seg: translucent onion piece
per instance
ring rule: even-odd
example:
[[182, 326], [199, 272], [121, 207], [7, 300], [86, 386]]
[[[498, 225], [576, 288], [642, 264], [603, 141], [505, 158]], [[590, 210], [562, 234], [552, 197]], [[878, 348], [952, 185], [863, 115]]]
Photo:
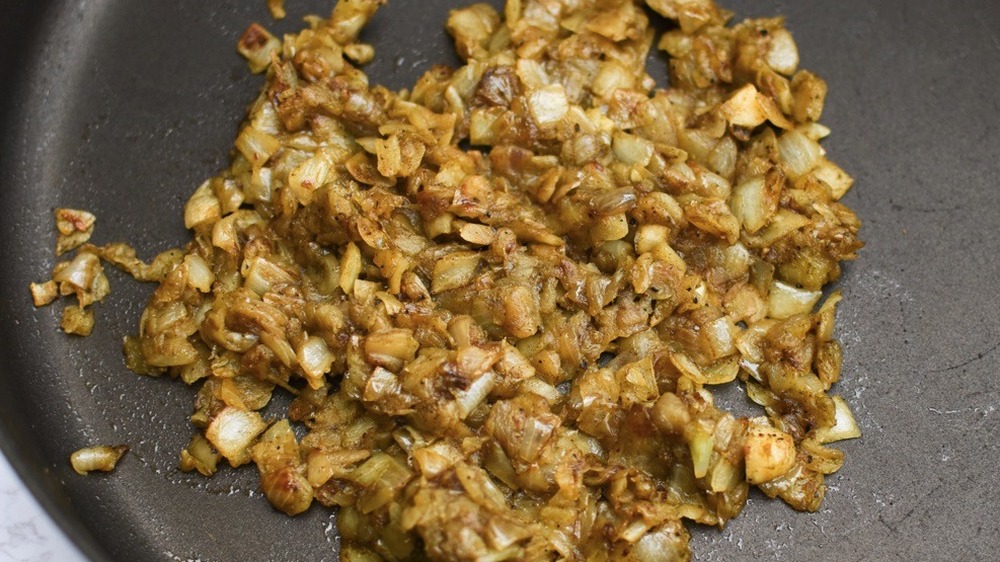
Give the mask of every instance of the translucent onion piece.
[[849, 406], [843, 398], [837, 394], [832, 397], [835, 408], [835, 425], [827, 429], [822, 429], [817, 431], [818, 436], [820, 443], [830, 443], [843, 440], [861, 437], [861, 431], [854, 418]]
[[73, 468], [78, 474], [85, 475], [94, 471], [98, 471], [109, 472], [115, 469], [119, 461], [130, 448], [126, 445], [120, 445], [116, 446], [97, 446], [80, 449], [72, 453], [70, 457], [70, 461]]
[[261, 432], [266, 428], [266, 424], [257, 412], [246, 411], [231, 407], [224, 407], [211, 421], [205, 431], [205, 435], [208, 441], [235, 467], [250, 461], [249, 447]]

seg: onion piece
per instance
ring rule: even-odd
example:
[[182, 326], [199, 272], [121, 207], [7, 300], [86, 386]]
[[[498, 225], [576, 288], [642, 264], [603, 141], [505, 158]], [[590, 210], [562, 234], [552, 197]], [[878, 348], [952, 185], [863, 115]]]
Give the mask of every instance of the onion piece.
[[861, 431], [855, 420], [850, 408], [844, 399], [838, 395], [831, 396], [835, 409], [835, 423], [832, 427], [825, 429], [821, 429], [817, 431], [817, 437], [820, 443], [825, 444], [848, 439], [852, 439], [861, 437]]
[[286, 18], [286, 10], [284, 4], [286, 0], [267, 0], [267, 7], [271, 15], [275, 19], [280, 20]]
[[479, 377], [469, 385], [467, 389], [456, 394], [455, 399], [458, 413], [460, 418], [464, 419], [468, 417], [470, 413], [482, 403], [493, 389], [496, 381], [496, 375], [492, 372], [487, 372]]
[[462, 287], [471, 282], [475, 275], [481, 259], [480, 254], [473, 252], [455, 252], [445, 256], [435, 263], [431, 280], [431, 294], [438, 294], [445, 291]]
[[297, 362], [307, 377], [310, 387], [317, 389], [322, 387], [325, 375], [330, 371], [335, 358], [322, 338], [312, 335], [301, 344], [296, 354]]
[[222, 215], [220, 202], [215, 195], [210, 181], [206, 181], [199, 186], [188, 200], [185, 206], [184, 213], [184, 219], [185, 227], [189, 229], [193, 229], [199, 226], [214, 223], [220, 219]]
[[80, 336], [89, 336], [93, 329], [95, 322], [93, 312], [90, 308], [85, 308], [75, 305], [68, 305], [63, 310], [60, 327], [65, 333]]
[[380, 366], [397, 373], [404, 364], [415, 358], [419, 345], [411, 330], [399, 328], [382, 330], [369, 334], [364, 341], [364, 350], [366, 358], [370, 364]]
[[616, 157], [620, 161], [626, 164], [632, 165], [645, 166], [650, 162], [653, 152], [653, 144], [649, 141], [638, 136], [622, 132], [616, 132], [613, 138], [612, 149]]
[[272, 53], [280, 52], [282, 44], [280, 40], [258, 24], [254, 23], [250, 25], [240, 38], [236, 49], [248, 62], [251, 72], [256, 74], [264, 71], [270, 66]]
[[70, 457], [70, 462], [74, 471], [81, 475], [86, 475], [94, 471], [98, 471], [109, 472], [114, 470], [121, 459], [130, 448], [126, 445], [119, 445], [115, 446], [98, 446], [83, 448], [72, 453]]
[[225, 457], [233, 467], [245, 464], [251, 460], [249, 448], [256, 438], [268, 426], [261, 417], [259, 413], [227, 406], [214, 416], [205, 430], [205, 436], [215, 449]]
[[854, 180], [842, 169], [832, 162], [825, 158], [821, 158], [816, 167], [812, 170], [812, 174], [818, 179], [830, 187], [831, 193], [834, 200], [839, 200], [849, 191], [853, 184]]
[[819, 164], [824, 152], [819, 145], [798, 131], [790, 130], [781, 135], [777, 141], [785, 169], [791, 179], [796, 179], [806, 174]]
[[288, 186], [296, 196], [300, 202], [307, 205], [312, 202], [313, 193], [319, 188], [326, 184], [330, 179], [334, 162], [330, 154], [324, 150], [305, 160], [288, 173]]
[[799, 56], [796, 44], [791, 34], [785, 29], [778, 29], [770, 34], [770, 47], [766, 56], [766, 60], [769, 66], [774, 70], [782, 74], [790, 76], [795, 72], [799, 62]]
[[258, 295], [262, 297], [276, 286], [294, 283], [295, 277], [278, 265], [261, 257], [257, 257], [244, 262], [241, 268], [241, 272], [245, 279], [244, 285]]
[[217, 468], [217, 464], [221, 456], [213, 450], [211, 446], [201, 433], [196, 433], [192, 438], [188, 446], [180, 452], [180, 459], [179, 468], [183, 471], [187, 472], [195, 470], [204, 476], [210, 476], [216, 472]]
[[57, 284], [53, 279], [42, 283], [31, 283], [29, 286], [32, 296], [34, 306], [39, 307], [48, 305], [59, 297]]
[[72, 292], [85, 292], [91, 290], [98, 275], [102, 270], [99, 257], [94, 253], [82, 251], [63, 267], [57, 269], [53, 275], [53, 281], [60, 284], [62, 294], [68, 294]]
[[77, 248], [89, 240], [94, 230], [96, 218], [93, 214], [82, 210], [62, 208], [58, 208], [54, 210], [56, 226], [59, 233], [56, 246], [56, 255], [58, 256]]
[[751, 234], [756, 233], [768, 223], [776, 210], [777, 198], [769, 196], [764, 176], [755, 176], [737, 185], [733, 190], [730, 205], [734, 216], [738, 218], [744, 229]]
[[791, 436], [781, 430], [771, 427], [759, 425], [753, 425], [747, 429], [744, 448], [746, 479], [752, 484], [759, 484], [773, 480], [783, 475], [793, 468], [795, 464], [795, 443]]
[[692, 465], [695, 478], [703, 478], [708, 472], [714, 446], [714, 435], [699, 429], [692, 430], [692, 434], [688, 440], [688, 446], [692, 461]]
[[810, 313], [822, 295], [822, 291], [810, 291], [796, 288], [780, 281], [774, 281], [770, 287], [767, 304], [769, 317], [777, 319], [786, 319], [797, 314]]
[[215, 276], [209, 266], [202, 257], [197, 254], [188, 254], [184, 259], [183, 263], [187, 271], [187, 282], [199, 291], [203, 293], [207, 293], [211, 291], [211, 287], [215, 280]]
[[358, 499], [357, 508], [363, 513], [370, 513], [394, 500], [396, 495], [413, 477], [412, 471], [402, 462], [393, 456], [383, 453], [379, 453], [374, 455], [352, 472], [350, 479], [366, 489]]
[[539, 88], [528, 95], [527, 102], [529, 110], [533, 119], [538, 125], [543, 127], [553, 125], [561, 120], [566, 114], [569, 108], [565, 91], [561, 85], [556, 84]]
[[274, 136], [266, 132], [256, 129], [251, 126], [246, 126], [242, 130], [236, 140], [235, 146], [240, 152], [250, 163], [255, 169], [263, 166], [282, 146], [281, 142]]

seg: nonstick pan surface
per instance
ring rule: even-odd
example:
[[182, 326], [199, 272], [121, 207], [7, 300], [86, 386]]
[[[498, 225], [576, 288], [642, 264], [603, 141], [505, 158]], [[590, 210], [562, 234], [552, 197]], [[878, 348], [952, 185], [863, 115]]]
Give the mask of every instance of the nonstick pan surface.
[[[0, 282], [7, 292], [0, 305], [0, 445], [44, 506], [93, 561], [336, 560], [335, 514], [317, 507], [295, 520], [274, 512], [258, 492], [254, 470], [225, 470], [210, 480], [176, 471], [177, 453], [188, 441], [192, 392], [177, 381], [139, 377], [124, 369], [120, 338], [132, 332], [151, 289], [110, 270], [113, 293], [96, 311], [98, 325], [90, 339], [71, 338], [58, 331], [59, 306], [33, 309], [27, 283], [45, 279], [54, 261], [51, 209], [62, 206], [90, 209], [99, 217], [94, 242], [129, 241], [145, 257], [188, 240], [181, 221], [183, 203], [199, 182], [223, 168], [242, 115], [260, 84], [233, 50], [238, 35], [254, 20], [282, 32], [295, 30], [306, 13], [329, 13], [330, 0], [288, 0], [290, 17], [277, 25], [268, 18], [263, 0], [86, 0], [58, 1], [6, 0], [0, 8]], [[864, 220], [861, 258], [844, 269], [838, 332], [844, 346], [843, 381], [837, 385], [857, 414], [864, 437], [841, 445], [848, 457], [817, 514], [801, 514], [758, 494], [725, 530], [695, 528], [692, 546], [697, 560], [989, 560], [1000, 550], [1000, 321], [1000, 5], [991, 0], [926, 1], [872, 0], [732, 1], [740, 17], [785, 14], [800, 47], [802, 65], [826, 78], [830, 86], [823, 122], [834, 130], [824, 147], [858, 182], [846, 200]], [[442, 28], [450, 1], [391, 0], [365, 33], [379, 55], [367, 70], [372, 80], [403, 88], [433, 63], [456, 63]], [[94, 443], [128, 443], [132, 450], [113, 474], [82, 477], [73, 474], [66, 460], [70, 451]]]

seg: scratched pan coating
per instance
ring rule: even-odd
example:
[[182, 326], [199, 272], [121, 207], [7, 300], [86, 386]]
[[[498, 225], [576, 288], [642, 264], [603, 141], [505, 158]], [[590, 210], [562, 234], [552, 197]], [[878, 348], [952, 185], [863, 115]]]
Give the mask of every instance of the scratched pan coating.
[[[0, 303], [0, 445], [39, 499], [88, 557], [97, 560], [336, 560], [335, 516], [317, 506], [295, 521], [273, 511], [257, 491], [254, 470], [223, 471], [210, 481], [176, 471], [177, 451], [186, 443], [192, 392], [175, 381], [135, 377], [123, 367], [119, 338], [132, 331], [151, 289], [110, 271], [113, 293], [97, 310], [96, 333], [83, 341], [57, 332], [59, 306], [33, 310], [26, 284], [45, 278], [53, 261], [52, 207], [86, 207], [99, 217], [95, 242], [128, 240], [146, 257], [187, 240], [180, 217], [183, 203], [198, 182], [223, 168], [241, 116], [260, 84], [234, 52], [235, 39], [250, 21], [259, 20], [281, 32], [297, 29], [302, 14], [329, 11], [327, 0], [290, 0], [290, 18], [273, 25], [261, 0], [53, 1], [7, 0], [0, 11], [0, 273], [0, 284], [9, 290]], [[987, 560], [1000, 548], [998, 424], [1000, 420], [1000, 259], [1000, 152], [1000, 5], [991, 0], [936, 2], [848, 0], [740, 1], [729, 4], [742, 16], [786, 14], [801, 51], [802, 65], [827, 79], [831, 88], [823, 121], [834, 130], [826, 149], [858, 182], [846, 200], [864, 220], [861, 258], [844, 269], [838, 333], [844, 345], [844, 371], [839, 390], [854, 408], [865, 437], [841, 445], [848, 455], [818, 514], [800, 514], [754, 493], [745, 512], [723, 530], [695, 528], [691, 545], [697, 560]], [[373, 80], [402, 88], [433, 63], [456, 63], [442, 29], [449, 1], [392, 0], [365, 33], [379, 55], [368, 71]], [[87, 443], [129, 443], [133, 449], [114, 474], [81, 478], [70, 472], [67, 453]]]

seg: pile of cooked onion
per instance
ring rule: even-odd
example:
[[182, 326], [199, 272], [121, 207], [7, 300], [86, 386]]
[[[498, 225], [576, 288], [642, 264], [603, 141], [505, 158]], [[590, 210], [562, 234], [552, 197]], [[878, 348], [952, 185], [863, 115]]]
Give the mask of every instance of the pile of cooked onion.
[[[340, 0], [329, 19], [309, 18], [309, 29], [281, 40], [254, 24], [238, 44], [254, 71], [266, 72], [266, 84], [239, 133], [231, 167], [198, 187], [183, 211], [194, 240], [144, 265], [126, 245], [84, 246], [94, 217], [60, 209], [60, 251], [80, 246], [74, 259], [57, 266], [52, 282], [32, 286], [38, 303], [74, 293], [80, 301], [63, 321], [69, 332], [85, 333], [94, 322], [87, 306], [108, 292], [101, 259], [160, 284], [143, 314], [138, 336], [125, 339], [126, 362], [137, 373], [173, 376], [200, 387], [191, 421], [198, 430], [181, 454], [180, 468], [212, 476], [222, 462], [257, 465], [264, 493], [276, 509], [293, 516], [318, 503], [337, 508], [342, 560], [670, 560], [690, 557], [684, 519], [719, 527], [742, 510], [752, 485], [800, 510], [817, 510], [825, 492], [824, 477], [840, 468], [844, 455], [827, 444], [860, 435], [846, 402], [830, 392], [841, 371], [841, 347], [833, 336], [837, 292], [822, 301], [822, 291], [860, 247], [857, 216], [838, 202], [853, 182], [820, 148], [826, 82], [798, 66], [798, 49], [781, 19], [753, 19], [728, 27], [729, 12], [701, 0], [508, 0], [503, 14], [483, 3], [453, 10], [445, 24], [465, 65], [432, 68], [409, 90], [394, 92], [376, 85], [358, 68], [375, 55], [358, 34], [383, 0]], [[658, 89], [644, 67], [654, 39], [647, 8], [677, 23], [657, 43], [670, 57], [670, 88]], [[712, 386], [739, 383], [761, 408], [760, 417], [739, 418], [713, 405]], [[286, 419], [268, 420], [260, 413], [278, 388], [295, 396]]]

